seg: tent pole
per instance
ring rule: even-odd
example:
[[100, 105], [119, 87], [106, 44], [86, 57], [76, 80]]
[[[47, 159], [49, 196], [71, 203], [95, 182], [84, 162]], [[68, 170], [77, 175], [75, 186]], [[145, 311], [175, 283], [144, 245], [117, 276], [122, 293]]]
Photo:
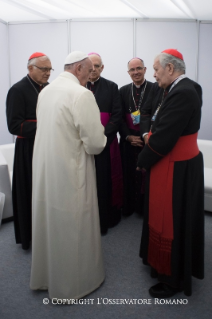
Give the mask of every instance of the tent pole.
[[68, 22], [68, 27], [67, 25], [68, 30], [67, 35], [68, 33], [68, 55], [71, 51], [71, 19], [70, 19], [66, 22]]
[[196, 64], [195, 77], [195, 81], [198, 82], [199, 78], [199, 50], [200, 34], [200, 22], [201, 21], [197, 20], [197, 43], [196, 58]]
[[136, 55], [136, 20], [138, 20], [134, 18], [133, 21], [133, 57], [137, 56]]
[[[7, 24], [7, 43], [8, 59], [8, 69], [9, 85], [9, 89], [11, 86], [11, 74], [10, 59], [10, 50], [9, 35], [9, 21]], [[13, 135], [12, 135], [12, 141], [14, 144], [15, 140], [15, 136]]]

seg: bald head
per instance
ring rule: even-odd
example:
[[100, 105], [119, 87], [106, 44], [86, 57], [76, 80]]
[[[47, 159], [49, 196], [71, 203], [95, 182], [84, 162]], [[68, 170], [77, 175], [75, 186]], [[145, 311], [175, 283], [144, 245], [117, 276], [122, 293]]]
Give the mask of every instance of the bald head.
[[138, 58], [132, 58], [128, 63], [128, 72], [131, 78], [135, 85], [141, 85], [144, 81], [144, 77], [146, 72], [146, 68], [144, 65], [144, 61]]

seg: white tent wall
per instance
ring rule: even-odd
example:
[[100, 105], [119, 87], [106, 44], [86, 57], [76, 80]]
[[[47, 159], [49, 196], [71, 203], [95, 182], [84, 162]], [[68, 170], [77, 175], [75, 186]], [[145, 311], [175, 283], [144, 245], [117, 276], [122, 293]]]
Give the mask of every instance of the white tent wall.
[[[209, 41], [212, 29], [210, 24], [200, 24], [200, 42], [199, 40], [200, 53], [198, 51], [198, 22], [176, 21], [149, 21], [130, 19], [93, 20], [77, 19], [67, 21], [39, 23], [35, 23], [9, 24], [10, 67], [11, 71], [11, 85], [18, 81], [25, 76], [27, 71], [26, 66], [28, 58], [32, 52], [38, 51], [45, 52], [51, 59], [53, 68], [55, 69], [50, 78], [50, 82], [62, 72], [64, 60], [68, 52], [75, 50], [81, 50], [85, 52], [97, 52], [102, 55], [105, 66], [102, 76], [116, 82], [120, 87], [130, 82], [130, 78], [127, 72], [127, 62], [134, 56], [138, 56], [144, 59], [147, 70], [146, 78], [154, 82], [152, 65], [154, 57], [163, 49], [173, 47], [178, 49], [183, 53], [187, 67], [187, 76], [194, 80], [198, 79], [203, 88], [204, 99], [202, 123], [199, 137], [203, 139], [208, 139], [212, 140], [212, 131], [210, 121], [211, 117], [210, 98], [210, 90], [209, 72], [211, 67], [208, 63], [212, 45]], [[0, 86], [0, 114], [5, 113], [5, 103], [6, 93], [8, 86], [8, 79], [6, 79], [7, 85]], [[1, 115], [0, 124], [3, 138], [0, 140], [0, 144], [7, 143], [7, 138], [8, 134], [5, 119]], [[0, 24], [0, 36], [6, 40], [6, 25]], [[0, 76], [5, 82], [5, 73], [8, 77], [8, 65], [6, 62]], [[3, 62], [7, 60], [7, 48], [5, 45], [5, 52], [0, 51], [0, 57], [4, 57]], [[197, 62], [198, 52], [199, 54], [199, 79], [197, 76]]]
[[130, 82], [130, 78], [127, 72], [127, 63], [133, 56], [133, 21], [132, 19], [128, 21], [100, 21], [86, 22], [88, 21], [71, 22], [71, 51], [77, 50], [81, 50], [87, 53], [92, 52], [96, 52], [101, 55], [105, 67], [102, 73], [102, 76], [117, 83], [120, 87]]
[[167, 48], [175, 48], [182, 52], [186, 65], [186, 73], [189, 78], [196, 80], [196, 74], [197, 48], [198, 43], [197, 40], [197, 22], [146, 22], [138, 21], [136, 24], [136, 56], [143, 58], [146, 66], [147, 66], [146, 78], [150, 81], [155, 82], [153, 75], [153, 63], [155, 56], [163, 50]]
[[34, 52], [42, 52], [49, 56], [51, 60], [54, 71], [52, 72], [49, 80], [50, 82], [56, 78], [63, 70], [64, 66], [64, 60], [68, 52], [68, 28], [67, 22], [57, 22], [53, 23], [39, 23], [19, 24], [9, 25], [9, 41], [10, 51], [11, 85], [22, 79], [27, 73], [27, 62], [30, 55]]
[[6, 24], [0, 23], [0, 62], [1, 60], [0, 67], [0, 144], [11, 143], [13, 140], [12, 136], [9, 133], [7, 127], [6, 118], [5, 105], [6, 95], [9, 88], [9, 64], [8, 55], [9, 57], [8, 50], [8, 38], [7, 34], [8, 30], [8, 26]]
[[205, 139], [212, 140], [212, 77], [211, 79], [212, 71], [211, 57], [212, 49], [212, 43], [211, 39], [212, 35], [212, 23], [206, 24], [201, 22], [200, 26], [200, 30], [199, 53], [199, 61], [198, 66], [199, 70], [198, 83], [200, 83], [203, 89], [203, 106], [202, 113], [201, 128], [199, 134], [199, 139]]

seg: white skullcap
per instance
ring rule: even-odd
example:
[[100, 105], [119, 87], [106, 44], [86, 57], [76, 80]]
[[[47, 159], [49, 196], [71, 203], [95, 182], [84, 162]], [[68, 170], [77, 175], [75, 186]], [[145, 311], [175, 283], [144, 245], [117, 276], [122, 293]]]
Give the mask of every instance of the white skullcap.
[[88, 55], [86, 53], [79, 51], [75, 51], [71, 52], [66, 58], [65, 61], [65, 65], [68, 64], [72, 64], [77, 62], [80, 61], [85, 60], [83, 59], [88, 58]]

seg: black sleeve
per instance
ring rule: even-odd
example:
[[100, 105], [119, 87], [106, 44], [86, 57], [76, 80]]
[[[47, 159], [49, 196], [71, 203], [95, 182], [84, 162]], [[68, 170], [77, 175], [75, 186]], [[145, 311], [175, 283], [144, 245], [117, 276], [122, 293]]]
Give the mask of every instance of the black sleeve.
[[144, 133], [148, 133], [150, 129], [151, 123], [151, 119], [153, 114], [157, 107], [157, 103], [160, 92], [161, 89], [158, 89], [158, 84], [156, 83], [154, 83], [151, 88], [150, 93], [149, 91], [148, 97], [144, 105], [141, 110], [140, 119], [140, 129], [141, 137], [142, 137]]
[[34, 137], [36, 130], [36, 122], [27, 122], [26, 119], [26, 103], [25, 98], [23, 92], [19, 89], [15, 87], [12, 87], [9, 91], [7, 97], [6, 103], [6, 107], [7, 123], [9, 132], [14, 135], [17, 135], [30, 138], [30, 137]]
[[126, 123], [126, 117], [125, 119], [126, 115], [125, 108], [126, 98], [128, 97], [124, 96], [124, 91], [122, 88], [119, 90], [121, 103], [122, 113], [122, 117], [121, 124], [119, 130], [120, 135], [124, 140], [129, 135], [131, 135], [131, 133]]
[[112, 105], [111, 110], [112, 110], [109, 122], [107, 124], [105, 127], [105, 134], [107, 137], [107, 146], [110, 145], [116, 136], [117, 132], [118, 132], [121, 121], [121, 106], [119, 93], [117, 84], [113, 83], [112, 86]]
[[171, 98], [165, 98], [167, 99], [160, 111], [159, 110], [160, 116], [156, 126], [155, 124], [153, 133], [149, 139], [149, 142], [145, 146], [142, 151], [139, 155], [138, 160], [138, 167], [148, 169], [157, 162], [164, 156], [170, 152], [185, 129], [188, 124], [190, 119], [195, 111], [195, 108], [191, 100], [188, 95], [184, 92], [177, 91], [176, 93], [172, 94]]

